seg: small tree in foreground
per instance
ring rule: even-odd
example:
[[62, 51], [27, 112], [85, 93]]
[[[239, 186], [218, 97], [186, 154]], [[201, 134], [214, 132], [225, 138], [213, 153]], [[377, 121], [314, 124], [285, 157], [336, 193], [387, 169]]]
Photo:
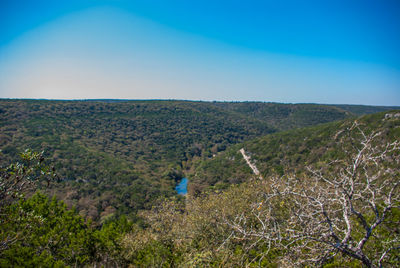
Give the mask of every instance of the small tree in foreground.
[[21, 198], [27, 192], [37, 187], [37, 184], [45, 182], [48, 184], [55, 179], [56, 175], [53, 169], [46, 165], [44, 162], [43, 152], [34, 152], [28, 149], [19, 155], [21, 159], [19, 162], [8, 165], [10, 166], [0, 168], [0, 209], [5, 206]]
[[253, 206], [251, 219], [242, 214], [233, 219], [225, 219], [225, 223], [234, 231], [229, 239], [253, 240], [255, 245], [259, 243], [267, 243], [269, 247], [284, 248], [288, 250], [288, 256], [297, 263], [304, 262], [322, 264], [329, 262], [339, 253], [342, 257], [358, 260], [368, 267], [380, 266], [399, 263], [400, 235], [399, 223], [400, 213], [400, 160], [399, 155], [400, 141], [384, 142], [384, 132], [365, 133], [356, 122], [352, 127], [337, 134], [336, 137], [342, 138], [339, 142], [348, 158], [337, 160], [318, 168], [308, 168], [310, 176], [304, 179], [287, 176], [280, 178], [272, 178], [266, 181], [262, 200]]
[[[43, 152], [33, 152], [27, 148], [20, 156], [22, 161], [11, 164], [8, 166], [0, 168], [0, 224], [5, 226], [10, 220], [7, 209], [9, 205], [19, 200], [28, 192], [33, 190], [39, 184], [44, 182], [48, 184], [57, 177], [53, 169], [44, 164]], [[23, 240], [24, 237], [19, 233], [4, 233], [0, 230], [0, 253], [11, 245], [19, 240]], [[25, 215], [19, 215], [22, 217]]]
[[44, 183], [48, 185], [56, 176], [53, 170], [44, 164], [43, 154], [26, 150], [21, 156], [21, 161], [1, 169], [0, 184], [0, 267], [37, 267], [64, 267], [70, 265], [75, 267], [88, 265], [114, 267], [127, 265], [120, 253], [121, 249], [120, 243], [121, 237], [130, 229], [131, 224], [127, 219], [122, 217], [118, 220], [108, 222], [103, 224], [101, 229], [94, 229], [90, 221], [86, 222], [75, 209], [68, 209], [65, 204], [54, 197], [50, 199], [42, 193], [37, 193], [29, 198], [24, 197], [24, 193], [33, 193], [38, 185]]

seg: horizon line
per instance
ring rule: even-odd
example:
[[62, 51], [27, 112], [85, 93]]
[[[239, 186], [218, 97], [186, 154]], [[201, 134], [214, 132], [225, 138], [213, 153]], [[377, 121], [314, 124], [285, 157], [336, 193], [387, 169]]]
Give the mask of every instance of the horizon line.
[[387, 107], [400, 107], [400, 105], [386, 105], [364, 104], [337, 103], [327, 103], [305, 102], [280, 102], [272, 101], [250, 100], [206, 100], [176, 99], [170, 98], [172, 99], [156, 99], [158, 98], [152, 99], [123, 99], [97, 98], [89, 99], [85, 98], [79, 99], [80, 98], [74, 99], [62, 99], [40, 98], [8, 98], [0, 97], [0, 101], [7, 100], [19, 100], [24, 101], [22, 100], [41, 101], [64, 101], [68, 102], [74, 101], [81, 102], [88, 101], [86, 102], [95, 101], [102, 102], [109, 101], [121, 102], [138, 101], [171, 101], [192, 102], [196, 102], [219, 103], [268, 103], [275, 104], [298, 105], [306, 104], [311, 105], [338, 105], [361, 106], [366, 106]]

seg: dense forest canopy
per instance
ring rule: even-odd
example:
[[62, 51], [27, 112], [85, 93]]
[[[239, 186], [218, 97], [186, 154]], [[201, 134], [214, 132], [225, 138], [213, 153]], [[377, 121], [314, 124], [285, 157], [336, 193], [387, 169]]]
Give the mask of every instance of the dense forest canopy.
[[[193, 160], [210, 158], [233, 144], [278, 131], [333, 121], [352, 116], [349, 112], [336, 107], [311, 104], [298, 105], [254, 102], [242, 103], [216, 102], [168, 101], [124, 101], [112, 100], [78, 101], [18, 100], [4, 100], [0, 101], [1, 124], [0, 148], [2, 152], [1, 162], [5, 164], [17, 159], [18, 153], [30, 148], [36, 151], [44, 151], [46, 157], [54, 164], [59, 176], [60, 182], [51, 186], [47, 191], [51, 194], [55, 194], [69, 205], [75, 205], [81, 214], [97, 221], [115, 215], [129, 214], [134, 215], [136, 211], [150, 207], [159, 196], [174, 196], [174, 185], [190, 167]], [[370, 112], [384, 107], [372, 107], [366, 106], [365, 111]]]
[[[232, 146], [212, 159], [204, 159], [196, 162], [192, 165], [190, 190], [192, 194], [205, 188], [224, 188], [233, 183], [238, 183], [247, 181], [254, 175], [239, 151], [242, 147], [249, 154], [259, 170], [262, 177], [267, 177], [271, 175], [283, 175], [288, 172], [300, 172], [304, 171], [304, 165], [315, 163], [321, 163], [331, 161], [336, 158], [344, 157], [345, 153], [339, 148], [340, 144], [335, 139], [336, 131], [344, 129], [348, 126], [350, 121], [338, 121], [310, 127], [279, 132], [249, 140], [243, 143]], [[362, 124], [369, 129], [380, 128], [384, 129], [390, 139], [394, 139], [399, 136], [399, 131], [396, 125], [399, 121], [381, 119], [386, 113], [381, 113], [363, 117]], [[389, 116], [393, 113], [386, 114]]]
[[[201, 102], [179, 101], [82, 101], [0, 100], [1, 193], [0, 266], [28, 265], [62, 266], [66, 265], [157, 266], [291, 266], [301, 263], [305, 265], [358, 266], [394, 266], [399, 263], [399, 166], [400, 112], [387, 107], [300, 104]], [[184, 175], [190, 178], [188, 197], [178, 196], [173, 187]], [[381, 111], [387, 111], [357, 118], [357, 114]]]

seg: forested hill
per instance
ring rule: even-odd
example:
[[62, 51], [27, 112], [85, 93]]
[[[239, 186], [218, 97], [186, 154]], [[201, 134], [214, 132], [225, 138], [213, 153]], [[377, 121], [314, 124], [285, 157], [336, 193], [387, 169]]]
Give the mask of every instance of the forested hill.
[[176, 180], [181, 178], [181, 170], [190, 159], [222, 150], [229, 145], [254, 137], [275, 131], [264, 122], [236, 114], [202, 103], [191, 102], [161, 101], [104, 102], [100, 101], [46, 101], [18, 100], [14, 101], [2, 100], [0, 104], [1, 114], [1, 144], [3, 164], [13, 162], [17, 157], [18, 153], [28, 148], [38, 151], [44, 150], [47, 158], [54, 164], [61, 180], [59, 184], [53, 185], [52, 192], [71, 205], [75, 205], [82, 214], [96, 219], [100, 217], [104, 218], [117, 212], [121, 214], [133, 214], [139, 209], [149, 208], [154, 201], [161, 196], [170, 196], [175, 194], [174, 187]]
[[[344, 159], [346, 155], [342, 148], [343, 144], [338, 138], [339, 134], [353, 125], [355, 119], [345, 119], [345, 120], [333, 122], [305, 128], [289, 130], [271, 134], [231, 146], [228, 150], [220, 153], [213, 158], [195, 162], [191, 171], [189, 193], [195, 195], [207, 189], [219, 190], [227, 188], [232, 184], [236, 184], [248, 181], [253, 178], [258, 178], [246, 162], [239, 150], [243, 148], [247, 156], [251, 157], [251, 161], [260, 172], [260, 176], [265, 178], [275, 175], [281, 176], [285, 174], [305, 171], [305, 167], [309, 165], [316, 165], [333, 161], [337, 159]], [[364, 116], [356, 120], [366, 131], [382, 131], [386, 139], [393, 141], [400, 139], [400, 110], [393, 110]]]
[[397, 107], [374, 106], [356, 105], [330, 105], [308, 104], [286, 104], [276, 103], [254, 102], [214, 102], [213, 104], [218, 107], [264, 121], [278, 130], [287, 130], [295, 128], [300, 128], [313, 125], [330, 122], [352, 116], [358, 116], [396, 109]]
[[109, 100], [87, 101], [10, 100], [2, 99], [0, 103], [0, 134], [1, 164], [5, 165], [16, 160], [19, 153], [28, 148], [38, 151], [44, 150], [46, 158], [53, 163], [61, 181], [47, 189], [48, 193], [55, 194], [70, 205], [75, 205], [82, 215], [101, 221], [116, 214], [127, 214], [134, 215], [137, 210], [149, 208], [161, 196], [175, 195], [174, 186], [195, 158], [209, 158], [231, 145], [281, 130], [318, 124], [354, 116], [350, 112], [332, 106], [259, 103], [230, 103], [179, 101], [127, 101]]
[[[210, 266], [233, 267], [398, 267], [400, 256], [399, 246], [400, 196], [399, 180], [400, 176], [400, 109], [311, 127], [272, 134], [232, 146], [214, 158], [196, 163], [191, 178], [191, 189], [185, 204], [169, 200], [151, 211], [143, 213], [149, 226], [144, 232], [132, 234], [128, 239], [131, 248], [138, 249], [133, 258], [138, 263], [151, 265], [147, 260], [153, 256], [166, 256], [171, 266], [206, 267]], [[242, 147], [251, 165], [256, 165], [261, 174], [254, 174], [240, 153]], [[157, 263], [160, 267], [166, 260], [160, 257]], [[147, 242], [143, 243], [137, 242], [138, 237]], [[202, 194], [196, 194], [198, 190], [203, 190]]]
[[[188, 267], [298, 267], [397, 267], [400, 259], [398, 247], [400, 211], [399, 165], [400, 161], [400, 110], [396, 110], [265, 135], [259, 132], [275, 131], [257, 120], [259, 126], [247, 125], [243, 115], [193, 102], [137, 102], [119, 103], [89, 102], [3, 101], [1, 107], [2, 119], [1, 123], [2, 161], [12, 160], [12, 154], [28, 145], [46, 150], [53, 163], [61, 163], [56, 167], [63, 180], [52, 188], [60, 197], [77, 206], [81, 214], [99, 220], [96, 225], [69, 209], [61, 202], [39, 193], [29, 198], [21, 198], [22, 189], [33, 186], [32, 180], [38, 179], [41, 186], [54, 179], [53, 172], [46, 166], [41, 153], [24, 152], [20, 162], [1, 169], [0, 238], [0, 267], [23, 266]], [[221, 125], [222, 129], [209, 127], [208, 131], [227, 139], [230, 135], [237, 138], [226, 149], [211, 156], [215, 149], [206, 132], [199, 130], [209, 124]], [[177, 143], [174, 150], [157, 140], [160, 135], [152, 136], [155, 129], [161, 133], [180, 133], [181, 137], [170, 137], [169, 142], [200, 141], [193, 152]], [[174, 194], [173, 187], [183, 171], [190, 176], [190, 192], [185, 199]], [[142, 136], [137, 145], [147, 141], [163, 151], [152, 150], [145, 146], [139, 147], [144, 152], [139, 155], [130, 138], [137, 132]], [[123, 216], [116, 219], [111, 216], [120, 214], [136, 216], [141, 220], [133, 222]], [[244, 159], [244, 155], [261, 173], [255, 175]], [[235, 128], [223, 128], [225, 122], [236, 123]], [[175, 125], [166, 120], [170, 116], [182, 124]], [[119, 153], [123, 147], [128, 147], [127, 155]], [[180, 126], [191, 131], [178, 131]], [[197, 120], [188, 120], [196, 116]]]
[[349, 112], [355, 115], [359, 116], [367, 114], [371, 114], [390, 110], [394, 110], [399, 109], [399, 107], [393, 106], [376, 106], [356, 105], [347, 105], [341, 104], [343, 105], [331, 105], [333, 106]]

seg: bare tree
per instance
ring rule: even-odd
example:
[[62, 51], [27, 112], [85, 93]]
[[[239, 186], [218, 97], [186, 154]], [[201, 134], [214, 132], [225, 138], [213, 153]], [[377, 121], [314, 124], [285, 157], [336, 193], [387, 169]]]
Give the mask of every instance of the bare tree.
[[[367, 267], [381, 267], [389, 256], [399, 252], [400, 247], [399, 234], [389, 229], [390, 219], [395, 211], [399, 212], [400, 206], [400, 160], [399, 156], [400, 146], [400, 141], [384, 142], [384, 132], [365, 133], [356, 121], [350, 128], [337, 134], [335, 138], [341, 138], [340, 143], [343, 151], [349, 158], [332, 161], [326, 166], [315, 168], [307, 167], [309, 176], [302, 179], [292, 176], [276, 177], [266, 180], [261, 201], [252, 207], [252, 220], [242, 214], [233, 219], [225, 219], [224, 223], [232, 229], [232, 233], [228, 239], [247, 239], [259, 243], [266, 243], [271, 246], [284, 248], [290, 252], [297, 262], [312, 262], [320, 265], [340, 253], [344, 256], [359, 260]], [[284, 215], [279, 213], [280, 208], [285, 211]]]

